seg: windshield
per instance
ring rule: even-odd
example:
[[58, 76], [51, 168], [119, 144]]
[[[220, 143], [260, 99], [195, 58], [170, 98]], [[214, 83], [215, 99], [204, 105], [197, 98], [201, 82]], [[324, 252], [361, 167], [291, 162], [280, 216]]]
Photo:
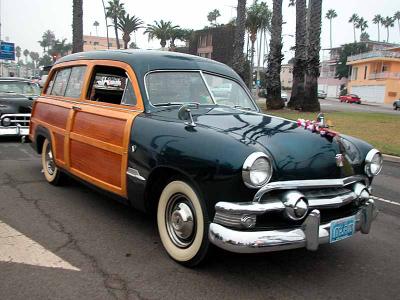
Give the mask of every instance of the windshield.
[[173, 103], [191, 103], [195, 102], [201, 104], [217, 104], [256, 110], [255, 105], [246, 92], [239, 84], [232, 80], [218, 76], [208, 74], [204, 74], [205, 83], [200, 72], [197, 71], [189, 72], [170, 71], [172, 72], [157, 72], [149, 73], [146, 77], [145, 83], [149, 99], [154, 106]]
[[39, 86], [35, 83], [19, 81], [2, 81], [4, 82], [0, 82], [0, 93], [15, 93], [25, 95], [38, 95], [40, 94], [40, 90]]

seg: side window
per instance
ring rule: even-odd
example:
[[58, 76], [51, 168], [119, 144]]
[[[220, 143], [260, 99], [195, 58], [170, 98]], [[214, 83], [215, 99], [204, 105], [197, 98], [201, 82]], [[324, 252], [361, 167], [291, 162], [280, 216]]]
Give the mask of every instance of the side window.
[[115, 104], [132, 105], [136, 105], [136, 98], [131, 84], [124, 69], [116, 67], [102, 66], [96, 66], [92, 74], [90, 88], [88, 92], [87, 99], [94, 101], [103, 102]]
[[57, 75], [57, 72], [55, 72], [52, 76], [51, 80], [50, 80], [46, 90], [45, 94], [51, 94], [52, 89], [53, 87], [54, 81]]
[[68, 80], [71, 72], [71, 68], [67, 68], [59, 71], [58, 72], [56, 75], [52, 90], [50, 94], [56, 96], [64, 96], [65, 91], [67, 86]]
[[78, 67], [73, 67], [71, 72], [67, 86], [65, 93], [65, 97], [75, 98], [79, 98], [81, 94], [86, 68], [86, 66], [76, 66]]

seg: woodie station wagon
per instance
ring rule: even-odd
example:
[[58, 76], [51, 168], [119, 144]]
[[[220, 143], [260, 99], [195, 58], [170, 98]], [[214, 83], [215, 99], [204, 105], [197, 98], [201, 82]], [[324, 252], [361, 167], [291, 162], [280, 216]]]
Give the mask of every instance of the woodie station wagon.
[[[335, 133], [325, 127], [322, 116], [318, 122], [303, 121], [295, 122], [261, 113], [240, 77], [226, 65], [204, 58], [168, 52], [132, 50], [79, 53], [63, 57], [52, 68], [42, 94], [34, 103], [30, 126], [30, 139], [35, 150], [42, 155], [42, 163], [45, 177], [49, 183], [56, 185], [61, 183], [65, 174], [69, 174], [109, 193], [139, 209], [156, 215], [161, 241], [170, 257], [185, 265], [194, 266], [203, 260], [211, 244], [233, 252], [244, 253], [266, 252], [304, 247], [315, 251], [321, 243], [331, 243], [350, 237], [358, 231], [368, 233], [378, 210], [370, 198], [371, 182], [382, 168], [382, 155], [368, 144], [352, 137]], [[117, 84], [99, 84], [104, 78]]]

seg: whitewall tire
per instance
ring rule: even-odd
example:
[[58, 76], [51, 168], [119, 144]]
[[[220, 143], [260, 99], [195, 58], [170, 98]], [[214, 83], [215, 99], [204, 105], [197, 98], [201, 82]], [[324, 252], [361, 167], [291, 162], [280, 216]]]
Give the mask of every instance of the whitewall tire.
[[45, 139], [45, 140], [42, 147], [42, 166], [44, 175], [46, 179], [49, 183], [54, 185], [58, 185], [61, 183], [62, 179], [62, 175], [63, 175], [59, 169], [56, 165], [54, 159], [54, 153], [52, 148], [51, 143], [48, 139]]
[[183, 181], [175, 180], [166, 185], [162, 192], [158, 203], [157, 212], [157, 221], [160, 238], [165, 249], [171, 258], [184, 265], [190, 266], [194, 266], [200, 263], [205, 257], [207, 253], [209, 244], [208, 237], [208, 232], [209, 222], [204, 205], [196, 192], [190, 185]]

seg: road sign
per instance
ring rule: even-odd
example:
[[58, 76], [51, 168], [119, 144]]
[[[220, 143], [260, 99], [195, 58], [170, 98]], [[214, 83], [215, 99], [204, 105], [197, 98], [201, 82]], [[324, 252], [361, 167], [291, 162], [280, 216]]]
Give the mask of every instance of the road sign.
[[15, 60], [15, 45], [16, 44], [12, 43], [1, 41], [0, 48], [0, 59], [7, 60]]

